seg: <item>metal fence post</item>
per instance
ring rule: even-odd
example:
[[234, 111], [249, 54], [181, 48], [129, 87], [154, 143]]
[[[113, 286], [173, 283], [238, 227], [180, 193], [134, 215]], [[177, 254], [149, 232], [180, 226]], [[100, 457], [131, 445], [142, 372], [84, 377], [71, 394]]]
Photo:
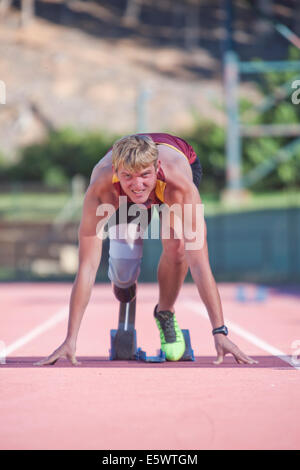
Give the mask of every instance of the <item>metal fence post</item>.
[[136, 125], [137, 133], [141, 133], [149, 131], [147, 102], [148, 102], [150, 98], [152, 93], [150, 88], [148, 87], [141, 87], [138, 93], [136, 105], [136, 121], [137, 119]]
[[225, 90], [227, 114], [228, 119], [227, 124], [226, 153], [226, 186], [228, 191], [239, 191], [241, 188], [241, 147], [239, 125], [238, 93], [239, 73], [238, 59], [236, 55], [232, 50], [225, 53]]

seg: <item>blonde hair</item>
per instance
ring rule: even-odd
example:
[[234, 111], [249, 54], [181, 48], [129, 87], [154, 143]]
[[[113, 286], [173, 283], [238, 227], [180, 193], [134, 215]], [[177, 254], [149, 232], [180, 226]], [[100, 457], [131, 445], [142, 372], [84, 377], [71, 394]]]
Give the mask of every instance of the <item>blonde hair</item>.
[[157, 147], [153, 140], [148, 135], [130, 135], [120, 139], [113, 145], [112, 152], [112, 162], [116, 171], [118, 171], [120, 164], [128, 171], [139, 171], [153, 164], [157, 168], [158, 151]]

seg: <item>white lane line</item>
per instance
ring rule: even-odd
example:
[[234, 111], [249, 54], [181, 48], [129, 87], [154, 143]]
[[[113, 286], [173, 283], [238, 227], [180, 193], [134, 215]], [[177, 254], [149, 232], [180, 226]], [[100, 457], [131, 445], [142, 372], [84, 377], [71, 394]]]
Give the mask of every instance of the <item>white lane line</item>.
[[[285, 354], [285, 353], [269, 344], [255, 335], [246, 330], [235, 323], [226, 319], [226, 324], [231, 331], [263, 350], [287, 363], [293, 367], [297, 370], [300, 370], [300, 367], [296, 366], [293, 361], [291, 357]], [[186, 308], [193, 311], [204, 318], [209, 320], [208, 314], [206, 309], [203, 304], [192, 301], [184, 301]]]
[[48, 320], [38, 326], [6, 347], [5, 350], [6, 355], [10, 354], [31, 341], [45, 332], [49, 330], [64, 320], [68, 316], [69, 308], [70, 307], [66, 306], [61, 309]]

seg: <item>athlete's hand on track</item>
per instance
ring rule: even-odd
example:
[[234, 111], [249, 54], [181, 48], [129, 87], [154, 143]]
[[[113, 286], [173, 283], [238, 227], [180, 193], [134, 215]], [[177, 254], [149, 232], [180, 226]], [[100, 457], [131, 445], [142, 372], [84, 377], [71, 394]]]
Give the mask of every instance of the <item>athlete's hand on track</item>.
[[232, 354], [238, 364], [257, 364], [258, 362], [245, 354], [231, 341], [227, 337], [222, 334], [216, 334], [214, 337], [217, 354], [217, 360], [212, 363], [218, 365], [222, 363], [226, 354]]
[[68, 343], [70, 342], [64, 341], [60, 347], [55, 350], [52, 354], [36, 363], [33, 364], [37, 366], [49, 365], [53, 365], [61, 358], [65, 358], [69, 360], [74, 366], [80, 365], [80, 364], [76, 359], [75, 355], [76, 349], [75, 345]]

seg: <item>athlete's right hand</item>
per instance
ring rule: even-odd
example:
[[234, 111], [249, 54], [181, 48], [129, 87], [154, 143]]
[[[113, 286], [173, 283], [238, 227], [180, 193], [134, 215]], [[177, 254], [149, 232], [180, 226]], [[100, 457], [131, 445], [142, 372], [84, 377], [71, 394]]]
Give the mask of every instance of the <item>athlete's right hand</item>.
[[75, 366], [80, 365], [80, 364], [76, 359], [75, 355], [76, 349], [75, 345], [68, 343], [70, 342], [64, 341], [60, 347], [55, 350], [52, 354], [45, 358], [33, 364], [36, 366], [50, 365], [54, 365], [60, 358], [64, 358], [68, 359], [71, 363], [71, 364]]

